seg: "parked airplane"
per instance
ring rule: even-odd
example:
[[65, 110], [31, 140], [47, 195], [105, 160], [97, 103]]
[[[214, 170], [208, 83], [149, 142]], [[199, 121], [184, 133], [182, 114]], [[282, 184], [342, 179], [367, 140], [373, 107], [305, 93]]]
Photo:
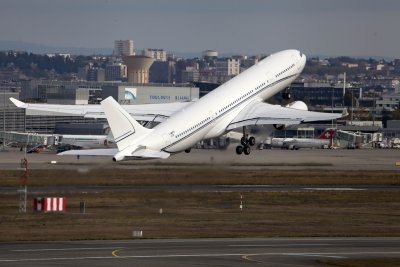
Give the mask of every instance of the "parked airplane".
[[112, 137], [105, 135], [59, 135], [58, 138], [58, 143], [65, 145], [71, 146], [88, 149], [99, 148], [116, 147], [115, 145]]
[[[103, 149], [68, 151], [61, 153], [61, 155], [111, 155], [114, 161], [132, 159], [167, 158], [172, 154], [183, 151], [190, 152], [190, 148], [200, 140], [218, 137], [236, 128], [243, 127], [242, 144], [236, 147], [236, 154], [250, 154], [251, 148], [255, 143], [255, 138], [247, 136], [245, 127], [251, 125], [273, 124], [278, 128], [282, 125], [298, 124], [303, 122], [331, 120], [344, 116], [340, 114], [309, 112], [304, 102], [296, 101], [285, 107], [263, 103], [266, 99], [287, 88], [300, 74], [306, 64], [306, 56], [298, 50], [285, 50], [271, 55], [217, 88], [195, 102], [131, 106], [126, 110], [111, 97], [106, 98], [101, 104], [116, 142], [118, 149]], [[145, 117], [162, 118], [162, 122], [152, 129], [146, 128], [136, 121]], [[99, 110], [93, 107], [72, 108], [75, 114], [100, 116]], [[26, 104], [14, 99], [10, 99], [18, 106], [25, 108], [50, 110], [49, 107], [38, 106], [34, 104]], [[68, 109], [60, 105], [53, 105], [53, 111], [64, 112]], [[287, 89], [283, 94], [289, 96]]]
[[331, 145], [331, 141], [333, 137], [334, 139], [335, 134], [335, 130], [333, 129], [325, 129], [318, 139], [312, 138], [272, 138], [271, 141], [271, 147], [276, 148], [281, 148], [295, 150], [302, 148], [329, 148]]

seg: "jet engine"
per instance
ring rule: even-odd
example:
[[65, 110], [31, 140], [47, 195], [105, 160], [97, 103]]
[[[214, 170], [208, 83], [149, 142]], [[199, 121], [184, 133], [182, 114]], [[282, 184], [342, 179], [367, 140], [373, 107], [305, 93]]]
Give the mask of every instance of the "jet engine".
[[296, 109], [301, 110], [308, 110], [308, 108], [306, 104], [302, 101], [295, 101], [285, 106], [288, 108]]

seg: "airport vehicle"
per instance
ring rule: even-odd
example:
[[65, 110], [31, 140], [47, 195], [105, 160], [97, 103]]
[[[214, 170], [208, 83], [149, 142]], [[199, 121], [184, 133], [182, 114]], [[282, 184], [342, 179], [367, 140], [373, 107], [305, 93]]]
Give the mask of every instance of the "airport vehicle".
[[301, 148], [327, 148], [331, 147], [331, 142], [335, 135], [335, 130], [333, 129], [325, 129], [318, 139], [312, 138], [272, 138], [271, 143], [271, 147], [274, 148], [279, 148], [286, 149], [297, 150]]
[[[251, 148], [255, 143], [255, 138], [246, 135], [246, 126], [253, 125], [271, 124], [278, 128], [282, 128], [286, 125], [297, 124], [304, 122], [332, 120], [343, 116], [343, 114], [310, 112], [303, 101], [295, 101], [285, 107], [264, 103], [263, 101], [283, 90], [286, 97], [290, 96], [287, 89], [290, 85], [300, 74], [306, 64], [306, 56], [298, 50], [285, 50], [271, 55], [262, 60], [255, 65], [220, 86], [195, 102], [162, 104], [149, 106], [146, 113], [146, 105], [140, 105], [136, 114], [132, 107], [126, 110], [111, 97], [107, 98], [100, 103], [116, 141], [118, 149], [104, 149], [69, 151], [61, 153], [61, 155], [106, 155], [113, 156], [114, 161], [132, 159], [167, 158], [172, 154], [184, 151], [189, 152], [191, 147], [198, 142], [204, 139], [214, 138], [224, 134], [235, 128], [243, 128], [243, 133], [240, 144], [236, 148], [236, 153], [250, 155]], [[141, 117], [139, 110], [144, 114], [151, 114], [154, 118], [164, 116], [163, 121], [152, 129], [146, 128], [136, 121]], [[18, 106], [28, 108], [30, 104], [26, 104], [14, 99], [13, 102]], [[161, 110], [168, 106], [168, 111], [156, 114], [152, 113], [156, 110]], [[81, 115], [88, 113], [88, 109], [82, 108], [80, 111]], [[66, 110], [58, 105], [58, 112]]]

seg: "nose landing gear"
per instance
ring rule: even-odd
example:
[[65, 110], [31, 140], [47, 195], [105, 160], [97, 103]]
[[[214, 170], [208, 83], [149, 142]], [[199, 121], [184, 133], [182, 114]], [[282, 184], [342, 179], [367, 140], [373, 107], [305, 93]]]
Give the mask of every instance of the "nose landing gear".
[[243, 152], [245, 155], [249, 155], [251, 151], [251, 149], [250, 147], [255, 145], [256, 141], [254, 137], [248, 137], [247, 133], [246, 135], [245, 125], [243, 128], [243, 136], [241, 139], [241, 145], [237, 146], [236, 149], [236, 153], [240, 156]]

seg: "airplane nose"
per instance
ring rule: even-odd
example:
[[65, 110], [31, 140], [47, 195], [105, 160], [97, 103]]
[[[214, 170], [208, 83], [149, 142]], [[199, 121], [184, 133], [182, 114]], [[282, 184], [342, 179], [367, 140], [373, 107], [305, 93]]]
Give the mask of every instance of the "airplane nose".
[[299, 57], [300, 55], [299, 61], [303, 68], [305, 67], [306, 61], [306, 55], [304, 54], [300, 51], [299, 52]]

